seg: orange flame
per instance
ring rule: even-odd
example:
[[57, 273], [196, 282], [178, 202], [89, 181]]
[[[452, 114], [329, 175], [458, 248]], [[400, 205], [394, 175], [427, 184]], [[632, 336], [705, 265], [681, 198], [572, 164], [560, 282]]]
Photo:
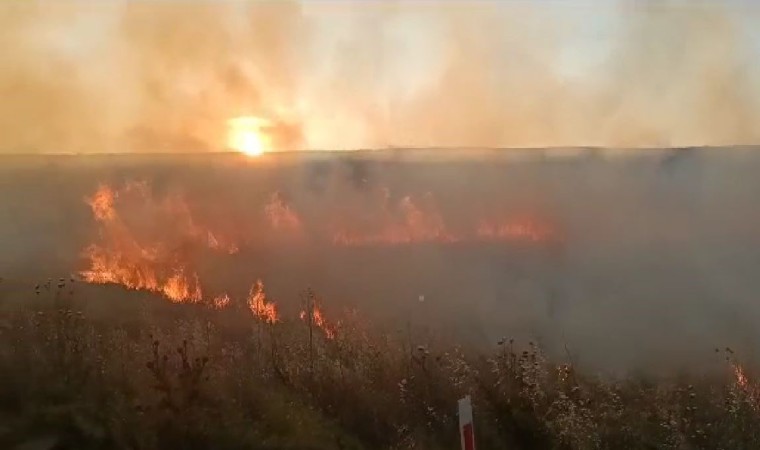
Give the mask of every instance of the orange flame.
[[175, 274], [168, 278], [162, 287], [163, 295], [173, 302], [181, 303], [187, 301], [194, 302], [198, 302], [202, 299], [202, 295], [197, 273], [190, 277], [185, 276], [182, 270], [178, 270]]
[[737, 363], [733, 363], [733, 369], [736, 380], [736, 384], [741, 388], [746, 390], [749, 386], [749, 381], [743, 367]]
[[110, 221], [115, 219], [116, 215], [113, 207], [115, 198], [115, 194], [111, 188], [105, 185], [101, 185], [93, 196], [92, 198], [86, 199], [86, 203], [89, 204], [97, 221]]
[[333, 244], [347, 246], [400, 245], [422, 243], [432, 243], [447, 244], [471, 241], [482, 241], [497, 242], [518, 241], [536, 243], [547, 242], [558, 238], [556, 231], [547, 221], [530, 216], [517, 216], [499, 220], [481, 220], [468, 232], [466, 228], [456, 233], [448, 226], [433, 202], [432, 196], [428, 194], [421, 199], [416, 201], [410, 196], [403, 197], [393, 209], [388, 207], [388, 192], [386, 189], [381, 217], [374, 222], [371, 232], [362, 232], [341, 227], [333, 234]]
[[294, 233], [300, 232], [301, 228], [301, 222], [298, 216], [283, 200], [277, 191], [270, 198], [269, 202], [264, 208], [264, 212], [272, 229], [279, 231]]
[[484, 240], [493, 241], [505, 241], [509, 240], [518, 241], [544, 242], [554, 237], [554, 232], [552, 227], [545, 223], [532, 218], [518, 218], [499, 221], [492, 221], [484, 220], [479, 223], [476, 233], [477, 237]]
[[734, 374], [736, 387], [743, 392], [751, 407], [756, 411], [760, 411], [760, 387], [755, 383], [751, 382], [744, 368], [737, 362], [731, 363]]
[[197, 302], [201, 300], [202, 293], [197, 274], [188, 277], [182, 268], [176, 269], [174, 273], [165, 277], [161, 276], [158, 271], [149, 265], [134, 260], [132, 256], [103, 248], [93, 244], [85, 250], [85, 255], [90, 261], [90, 268], [79, 273], [83, 281], [94, 284], [117, 284], [132, 290], [144, 290], [161, 294], [173, 302]]
[[394, 214], [387, 209], [388, 190], [385, 190], [385, 204], [380, 222], [381, 230], [364, 234], [354, 231], [350, 231], [343, 229], [337, 231], [332, 238], [334, 244], [349, 246], [386, 245], [398, 245], [414, 243], [433, 242], [452, 243], [461, 239], [449, 232], [441, 215], [434, 206], [424, 209], [416, 204], [414, 200], [409, 196], [404, 197], [400, 200], [397, 208], [400, 213]]
[[[130, 182], [118, 191], [101, 184], [92, 197], [86, 199], [101, 233], [99, 241], [88, 246], [83, 253], [88, 262], [88, 268], [80, 272], [84, 281], [96, 284], [117, 284], [133, 290], [143, 290], [158, 293], [174, 302], [198, 302], [203, 298], [198, 274], [188, 268], [191, 261], [188, 254], [194, 244], [222, 250], [232, 254], [237, 247], [219, 238], [217, 234], [198, 225], [192, 216], [188, 205], [180, 195], [169, 195], [160, 200], [152, 199], [148, 184], [143, 182]], [[123, 218], [118, 211], [120, 207], [126, 208], [131, 214]], [[141, 219], [136, 222], [130, 222], [133, 216]]]
[[[156, 292], [174, 302], [199, 302], [202, 298], [201, 284], [193, 263], [200, 249], [206, 248], [231, 254], [236, 253], [239, 247], [229, 234], [210, 229], [199, 221], [185, 198], [176, 192], [157, 197], [146, 182], [130, 182], [117, 190], [102, 184], [91, 197], [86, 199], [99, 230], [99, 238], [82, 252], [89, 265], [81, 273], [84, 281], [100, 284], [116, 284], [132, 289]], [[430, 194], [417, 198], [408, 195], [391, 205], [388, 189], [381, 191], [381, 203], [363, 227], [356, 227], [357, 222], [349, 220], [334, 228], [327, 237], [336, 245], [355, 246], [408, 245], [420, 243], [448, 244], [475, 241], [497, 242], [512, 241], [536, 243], [555, 242], [560, 234], [550, 223], [535, 216], [512, 216], [496, 220], [472, 221], [458, 226], [456, 234], [447, 224]], [[263, 212], [270, 229], [290, 238], [304, 236], [304, 225], [296, 211], [275, 191], [264, 206]], [[276, 313], [257, 300], [252, 303], [255, 316], [271, 321], [276, 320]], [[231, 230], [234, 236], [246, 239], [239, 231]], [[224, 226], [228, 227], [235, 221], [226, 221]]]
[[[311, 323], [315, 325], [322, 330], [326, 338], [331, 340], [335, 338], [336, 334], [335, 329], [328, 323], [323, 314], [314, 300], [312, 300], [311, 307]], [[308, 322], [309, 318], [308, 311], [302, 310], [299, 315], [300, 320]]]
[[274, 324], [279, 320], [275, 302], [273, 302], [268, 300], [264, 290], [263, 281], [259, 280], [251, 287], [247, 302], [249, 307], [255, 318], [256, 318], [266, 323]]
[[219, 251], [225, 252], [231, 255], [238, 253], [240, 249], [237, 244], [228, 241], [216, 236], [214, 233], [209, 230], [207, 233], [207, 244], [208, 248]]
[[229, 306], [231, 302], [231, 300], [228, 294], [224, 293], [217, 296], [212, 300], [212, 306], [216, 309], [223, 309]]

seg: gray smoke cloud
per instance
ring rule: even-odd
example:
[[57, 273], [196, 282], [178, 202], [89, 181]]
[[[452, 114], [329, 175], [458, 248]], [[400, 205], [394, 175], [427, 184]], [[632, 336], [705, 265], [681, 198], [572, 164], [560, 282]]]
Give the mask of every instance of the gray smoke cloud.
[[219, 150], [224, 147], [227, 118], [253, 114], [273, 120], [276, 149], [408, 146], [608, 146], [621, 147], [750, 144], [759, 141], [760, 89], [757, 62], [760, 38], [752, 27], [760, 18], [760, 11], [750, 3], [661, 1], [655, 2], [367, 2], [309, 1], [248, 2], [174, 1], [33, 2], [13, 0], [0, 4], [0, 93], [0, 152], [167, 152]]

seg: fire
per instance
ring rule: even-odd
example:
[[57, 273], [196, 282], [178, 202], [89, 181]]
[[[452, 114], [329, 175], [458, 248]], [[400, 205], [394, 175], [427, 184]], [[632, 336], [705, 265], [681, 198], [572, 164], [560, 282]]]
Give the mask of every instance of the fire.
[[429, 194], [420, 199], [416, 200], [410, 196], [403, 197], [395, 207], [388, 207], [388, 194], [385, 190], [385, 199], [381, 215], [367, 232], [341, 227], [333, 234], [332, 240], [335, 245], [354, 246], [405, 245], [420, 243], [431, 243], [448, 244], [475, 241], [502, 242], [515, 241], [538, 243], [546, 242], [559, 238], [555, 229], [548, 221], [531, 216], [512, 216], [496, 220], [481, 220], [467, 228], [454, 231], [445, 221]]
[[264, 290], [263, 281], [259, 280], [251, 287], [247, 302], [249, 307], [255, 318], [256, 318], [266, 323], [272, 324], [278, 322], [279, 319], [275, 303], [268, 299]]
[[90, 268], [80, 272], [83, 281], [94, 284], [115, 284], [123, 286], [131, 290], [144, 290], [161, 294], [173, 302], [199, 302], [202, 298], [202, 293], [197, 274], [187, 275], [185, 269], [181, 267], [177, 268], [171, 274], [167, 275], [161, 270], [155, 267], [160, 265], [150, 254], [150, 250], [137, 249], [142, 256], [127, 252], [122, 253], [116, 250], [104, 248], [97, 245], [91, 245], [85, 251], [85, 255], [90, 261]]
[[746, 399], [754, 410], [760, 411], [760, 387], [758, 387], [757, 383], [751, 382], [743, 366], [734, 361], [731, 365], [735, 379], [735, 386], [746, 395]]
[[223, 309], [229, 306], [231, 302], [229, 295], [225, 293], [217, 296], [213, 299], [211, 305], [216, 309]]
[[[98, 236], [82, 251], [88, 265], [80, 273], [84, 281], [97, 284], [117, 284], [129, 289], [155, 292], [174, 302], [199, 302], [203, 300], [202, 285], [195, 267], [208, 249], [228, 254], [239, 252], [238, 242], [249, 242], [260, 237], [250, 232], [262, 228], [226, 219], [226, 215], [214, 214], [204, 218], [219, 221], [225, 232], [208, 227], [180, 192], [174, 191], [158, 196], [145, 182], [130, 182], [117, 189], [107, 185], [100, 185], [91, 197], [86, 199], [98, 230]], [[268, 225], [269, 231], [279, 233], [282, 237], [302, 241], [305, 236], [343, 246], [394, 246], [424, 243], [449, 244], [475, 242], [495, 243], [513, 241], [540, 244], [556, 241], [562, 237], [553, 224], [537, 215], [508, 215], [496, 220], [464, 216], [453, 229], [447, 222], [430, 194], [421, 197], [403, 196], [396, 202], [390, 202], [388, 190], [382, 190], [379, 204], [370, 204], [369, 216], [327, 214], [333, 222], [331, 229], [317, 228], [313, 232], [304, 233], [306, 226], [296, 210], [277, 192], [273, 193], [257, 218]], [[278, 321], [274, 303], [267, 303], [262, 284], [258, 281], [251, 290], [249, 305], [255, 316], [267, 322]], [[320, 310], [316, 308], [313, 319], [319, 327], [329, 331]], [[228, 305], [229, 300], [207, 298], [210, 305]]]
[[231, 255], [239, 252], [239, 246], [235, 243], [217, 236], [210, 229], [207, 233], [207, 246], [211, 249], [225, 252]]
[[301, 230], [301, 222], [299, 217], [291, 207], [284, 202], [277, 191], [270, 198], [269, 202], [264, 208], [264, 212], [272, 229], [279, 230], [287, 232], [296, 233]]
[[189, 277], [185, 275], [183, 270], [177, 270], [172, 276], [168, 278], [161, 288], [163, 295], [171, 301], [179, 303], [188, 301], [193, 302], [199, 302], [202, 298], [202, 294], [198, 277], [196, 273]]
[[90, 268], [80, 272], [82, 279], [87, 282], [97, 284], [119, 284], [131, 289], [158, 292], [162, 291], [155, 271], [138, 263], [130, 256], [106, 249], [96, 245], [91, 245], [84, 251], [85, 255], [90, 261]]
[[[355, 246], [380, 245], [397, 245], [426, 242], [433, 242], [452, 243], [461, 239], [451, 233], [447, 228], [442, 217], [434, 205], [423, 208], [409, 196], [404, 197], [399, 201], [396, 214], [388, 208], [387, 203], [388, 193], [386, 189], [382, 216], [379, 220], [380, 229], [369, 233], [363, 233], [344, 229], [340, 229], [333, 235], [333, 242], [338, 245]], [[432, 199], [431, 195], [426, 197], [428, 201]]]
[[97, 221], [110, 221], [115, 219], [116, 217], [114, 210], [114, 203], [115, 195], [112, 189], [105, 185], [101, 185], [91, 199], [86, 199], [86, 203], [89, 204]]
[[479, 223], [476, 232], [477, 237], [483, 240], [494, 241], [508, 240], [521, 241], [543, 242], [554, 238], [554, 230], [549, 224], [532, 218], [516, 218], [499, 221], [494, 221], [484, 220]]
[[748, 378], [744, 371], [743, 367], [739, 364], [733, 364], [733, 368], [737, 386], [743, 389], [747, 389], [749, 383]]
[[[322, 312], [316, 302], [316, 299], [312, 296], [309, 301], [309, 304], [306, 309], [300, 312], [299, 317], [302, 321], [309, 323], [310, 318], [311, 323], [321, 330], [325, 335], [326, 338], [331, 340], [335, 338], [336, 334], [334, 327], [331, 326], [325, 318]], [[309, 309], [311, 313], [311, 317], [309, 318]]]
[[[157, 293], [174, 302], [198, 302], [202, 300], [201, 284], [197, 273], [191, 269], [191, 251], [196, 247], [206, 247], [232, 253], [236, 248], [233, 244], [226, 242], [215, 233], [199, 225], [194, 219], [187, 204], [181, 196], [174, 194], [158, 199], [152, 198], [148, 183], [130, 182], [117, 190], [102, 184], [91, 197], [86, 199], [99, 230], [99, 239], [85, 248], [83, 255], [88, 262], [88, 267], [80, 273], [84, 281], [95, 284], [117, 284], [132, 290], [143, 290]], [[130, 215], [122, 215], [121, 211], [128, 211]]]
[[266, 130], [272, 126], [271, 121], [255, 116], [243, 116], [231, 119], [228, 122], [227, 146], [248, 156], [257, 157], [271, 150], [271, 138]]

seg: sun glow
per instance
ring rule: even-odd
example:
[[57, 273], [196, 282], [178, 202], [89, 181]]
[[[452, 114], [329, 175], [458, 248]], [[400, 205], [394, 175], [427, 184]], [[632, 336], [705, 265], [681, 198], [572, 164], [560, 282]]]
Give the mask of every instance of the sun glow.
[[271, 122], [265, 119], [254, 116], [243, 116], [228, 120], [227, 146], [231, 149], [238, 151], [248, 156], [257, 157], [271, 150], [271, 144], [269, 136], [266, 129], [271, 126]]

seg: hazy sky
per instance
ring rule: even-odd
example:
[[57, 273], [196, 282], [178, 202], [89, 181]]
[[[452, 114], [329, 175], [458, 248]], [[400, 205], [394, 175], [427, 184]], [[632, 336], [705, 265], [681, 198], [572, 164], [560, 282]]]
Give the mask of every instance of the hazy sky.
[[5, 0], [0, 6], [0, 152], [94, 152], [211, 151], [223, 149], [227, 118], [255, 114], [273, 121], [276, 146], [282, 149], [405, 146], [667, 146], [753, 144], [760, 143], [760, 7], [749, 1], [456, 1], [189, 1], [43, 1]]

